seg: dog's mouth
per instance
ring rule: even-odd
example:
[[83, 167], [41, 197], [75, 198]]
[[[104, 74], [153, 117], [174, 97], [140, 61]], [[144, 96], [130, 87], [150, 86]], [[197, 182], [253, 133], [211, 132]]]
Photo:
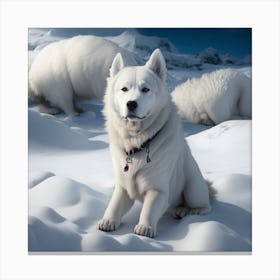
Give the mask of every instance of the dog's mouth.
[[127, 115], [123, 118], [126, 120], [135, 121], [139, 120], [138, 121], [142, 120], [146, 118], [146, 116], [141, 117], [134, 114], [131, 114], [131, 113]]

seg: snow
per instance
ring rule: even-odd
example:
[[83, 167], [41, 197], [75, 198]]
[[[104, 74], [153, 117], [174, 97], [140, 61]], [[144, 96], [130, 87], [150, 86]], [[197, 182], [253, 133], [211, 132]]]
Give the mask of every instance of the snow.
[[[191, 145], [193, 154], [200, 165], [201, 170], [208, 173], [221, 173], [225, 174], [229, 173], [234, 173], [251, 174], [251, 156], [250, 152], [251, 142], [251, 121], [228, 121], [222, 123], [219, 125], [195, 135], [188, 137], [188, 143]], [[232, 147], [238, 147], [238, 150], [232, 151]]]
[[[142, 204], [137, 202], [124, 217], [120, 228], [113, 232], [107, 233], [97, 230], [97, 222], [103, 215], [113, 190], [114, 177], [109, 148], [109, 142], [101, 111], [103, 107], [101, 100], [93, 100], [80, 104], [86, 111], [79, 116], [69, 117], [63, 114], [55, 116], [39, 113], [36, 104], [30, 103], [28, 108], [29, 138], [29, 252], [46, 251], [85, 251], [89, 252], [158, 251], [171, 252], [251, 251], [252, 247], [251, 225], [252, 221], [251, 204], [251, 120], [232, 120], [213, 127], [183, 122], [184, 134], [194, 156], [204, 175], [211, 183], [216, 192], [212, 202], [212, 212], [202, 216], [188, 216], [181, 220], [175, 220], [167, 212], [159, 222], [158, 235], [153, 239], [133, 234], [133, 228], [137, 224]], [[203, 70], [180, 68], [168, 71], [167, 83], [169, 90], [189, 78], [227, 66], [205, 64]], [[62, 38], [60, 33], [36, 30], [30, 30], [29, 54], [34, 57], [39, 49], [51, 42]], [[251, 67], [242, 65], [233, 67], [249, 76], [251, 75]], [[158, 45], [157, 38], [150, 44]], [[140, 51], [137, 55], [145, 60]], [[115, 40], [126, 41], [116, 36]], [[132, 47], [131, 42], [127, 42], [127, 47]]]

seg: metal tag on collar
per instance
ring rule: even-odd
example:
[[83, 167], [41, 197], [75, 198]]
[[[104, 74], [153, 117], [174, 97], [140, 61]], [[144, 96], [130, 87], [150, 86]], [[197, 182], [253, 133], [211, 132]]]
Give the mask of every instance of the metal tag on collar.
[[129, 170], [129, 166], [126, 162], [126, 164], [123, 171], [126, 172]]
[[129, 169], [129, 163], [132, 163], [132, 158], [129, 156], [127, 156], [126, 160], [126, 164], [124, 168], [124, 172], [127, 172]]

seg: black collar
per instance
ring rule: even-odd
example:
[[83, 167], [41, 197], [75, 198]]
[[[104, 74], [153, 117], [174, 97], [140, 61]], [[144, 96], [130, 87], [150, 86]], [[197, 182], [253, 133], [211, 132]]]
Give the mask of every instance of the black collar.
[[156, 138], [162, 129], [162, 127], [154, 136], [148, 139], [143, 143], [141, 144], [139, 148], [135, 147], [128, 151], [125, 150], [126, 155], [129, 156], [133, 155], [141, 151], [146, 148], [146, 149], [150, 147], [149, 146], [150, 142]]

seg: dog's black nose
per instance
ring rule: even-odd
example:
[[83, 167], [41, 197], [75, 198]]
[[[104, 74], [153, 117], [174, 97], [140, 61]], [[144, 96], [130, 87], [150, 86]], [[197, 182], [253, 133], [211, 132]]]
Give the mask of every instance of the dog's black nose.
[[127, 103], [127, 107], [129, 111], [134, 111], [137, 107], [138, 105], [136, 101], [128, 101]]

